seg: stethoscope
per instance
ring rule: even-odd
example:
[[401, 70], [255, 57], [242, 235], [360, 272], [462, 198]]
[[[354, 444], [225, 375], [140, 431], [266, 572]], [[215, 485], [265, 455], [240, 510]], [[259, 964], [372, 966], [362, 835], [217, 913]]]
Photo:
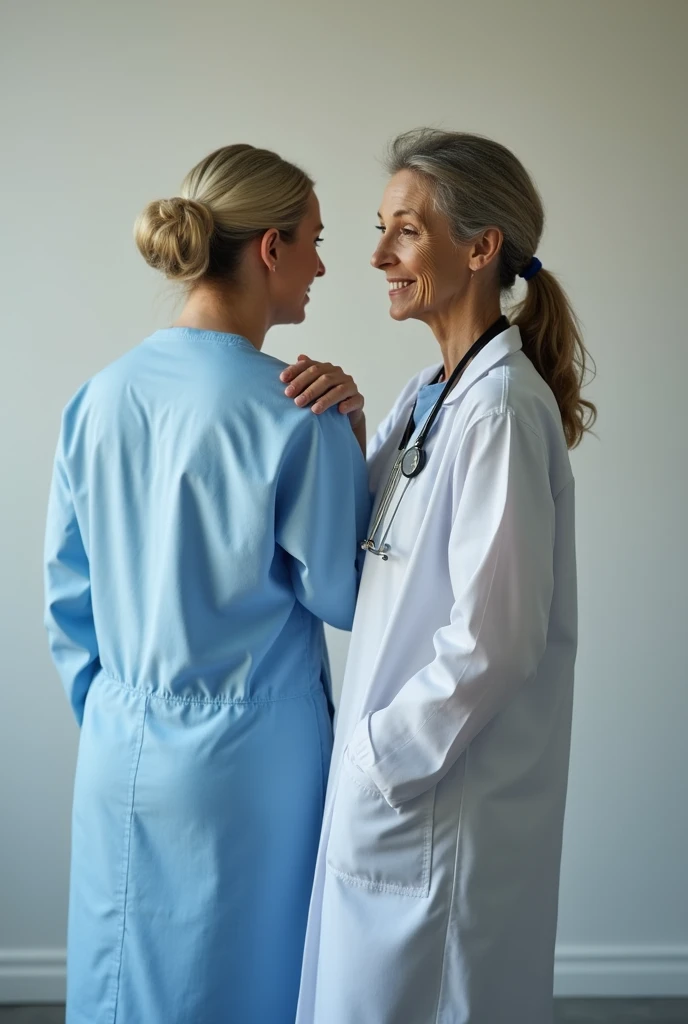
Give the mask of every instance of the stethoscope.
[[[362, 549], [381, 557], [383, 561], [388, 560], [389, 545], [386, 540], [402, 500], [411, 481], [420, 474], [427, 462], [425, 442], [446, 398], [456, 383], [468, 363], [495, 337], [509, 327], [509, 320], [502, 315], [490, 328], [479, 337], [465, 354], [451, 374], [412, 446], [407, 447], [415, 429], [416, 401], [413, 406], [410, 416], [398, 447], [398, 453], [389, 475], [373, 518], [368, 538], [361, 543]], [[391, 507], [400, 481], [403, 476], [405, 483], [378, 544], [375, 539], [383, 525]], [[439, 383], [443, 372], [441, 368], [429, 384]]]

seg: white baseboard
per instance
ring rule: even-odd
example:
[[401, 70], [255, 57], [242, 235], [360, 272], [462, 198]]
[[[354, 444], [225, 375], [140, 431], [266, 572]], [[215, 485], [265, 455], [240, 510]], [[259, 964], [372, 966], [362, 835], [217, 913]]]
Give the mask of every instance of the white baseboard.
[[[566, 997], [688, 997], [688, 945], [664, 946], [588, 946], [561, 945], [557, 947], [555, 962], [555, 996]], [[63, 1002], [65, 997], [65, 973], [66, 954], [63, 948], [37, 949], [0, 950], [0, 1004]]]
[[688, 945], [639, 946], [635, 945], [557, 945], [555, 957], [555, 995], [562, 997], [688, 997]]
[[0, 1004], [51, 1003], [61, 1003], [65, 1001], [66, 979], [66, 952], [65, 948], [33, 949], [0, 949]]

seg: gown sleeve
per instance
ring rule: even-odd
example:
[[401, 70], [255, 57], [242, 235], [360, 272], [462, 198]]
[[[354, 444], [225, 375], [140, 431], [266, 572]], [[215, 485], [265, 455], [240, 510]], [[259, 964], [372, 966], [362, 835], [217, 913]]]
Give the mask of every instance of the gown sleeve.
[[399, 417], [399, 411], [402, 404], [399, 398], [392, 409], [380, 424], [372, 437], [368, 442], [366, 452], [366, 458], [369, 463], [372, 463], [382, 446], [389, 436], [394, 428]]
[[365, 461], [347, 419], [334, 409], [317, 416], [309, 412], [305, 415], [285, 454], [278, 479], [276, 515], [276, 541], [287, 555], [291, 577], [297, 599], [316, 617], [337, 628], [351, 630], [359, 578], [359, 542], [363, 539], [368, 521], [370, 506]]
[[498, 411], [476, 421], [464, 435], [454, 466], [448, 558], [453, 600], [449, 621], [434, 635], [434, 659], [406, 681], [389, 705], [368, 715], [357, 724], [348, 747], [353, 761], [365, 772], [393, 808], [436, 785], [477, 734], [535, 672], [545, 651], [553, 584], [554, 531], [555, 517], [545, 446], [538, 434], [509, 411]]
[[90, 684], [101, 666], [92, 611], [89, 563], [75, 511], [66, 467], [63, 455], [61, 438], [55, 460], [48, 508], [44, 560], [45, 592], [45, 623], [48, 633], [50, 650], [79, 725], [82, 723], [86, 697]]

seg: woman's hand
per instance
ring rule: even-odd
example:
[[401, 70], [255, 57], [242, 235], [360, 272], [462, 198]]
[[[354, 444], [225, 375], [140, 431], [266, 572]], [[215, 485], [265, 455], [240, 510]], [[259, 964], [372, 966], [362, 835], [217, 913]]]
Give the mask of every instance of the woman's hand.
[[291, 365], [282, 372], [280, 379], [288, 385], [285, 390], [285, 394], [294, 400], [297, 405], [305, 407], [310, 405], [313, 413], [318, 414], [335, 405], [340, 413], [348, 415], [352, 429], [365, 454], [365, 430], [364, 399], [351, 375], [346, 374], [340, 367], [327, 362], [319, 362], [301, 353], [296, 363]]

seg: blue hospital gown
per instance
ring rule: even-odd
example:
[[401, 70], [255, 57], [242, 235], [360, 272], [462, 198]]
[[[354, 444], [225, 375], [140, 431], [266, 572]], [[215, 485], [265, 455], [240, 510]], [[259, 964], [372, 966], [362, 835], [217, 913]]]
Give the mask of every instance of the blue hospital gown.
[[54, 469], [46, 536], [46, 617], [52, 653], [81, 729], [74, 797], [68, 943], [67, 1024], [293, 1024], [305, 927], [331, 748], [331, 704], [322, 620], [345, 630], [351, 627], [357, 586], [356, 551], [369, 514], [365, 463], [345, 417], [333, 410], [318, 417], [285, 398], [279, 374], [284, 365], [235, 335], [172, 327], [158, 332], [89, 381], [66, 407]]

